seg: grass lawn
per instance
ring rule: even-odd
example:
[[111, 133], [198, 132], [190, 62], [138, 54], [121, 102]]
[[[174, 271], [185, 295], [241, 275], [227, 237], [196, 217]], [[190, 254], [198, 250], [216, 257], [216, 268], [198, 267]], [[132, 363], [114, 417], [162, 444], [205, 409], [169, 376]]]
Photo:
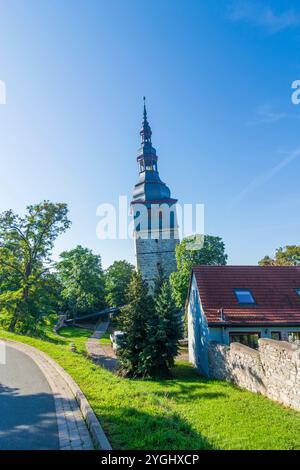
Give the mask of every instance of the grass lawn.
[[76, 344], [77, 351], [83, 353], [86, 351], [85, 344], [86, 340], [92, 335], [92, 331], [85, 329], [78, 328], [72, 327], [65, 327], [60, 329], [59, 336], [51, 335], [51, 331], [48, 335], [50, 339], [54, 340], [60, 339], [64, 339], [66, 344], [70, 345], [72, 343]]
[[99, 340], [100, 344], [107, 345], [111, 344], [110, 343], [110, 332], [108, 331], [106, 331], [101, 337]]
[[[49, 341], [11, 334], [0, 329], [0, 337], [14, 339], [34, 346], [47, 353], [62, 366], [78, 383], [93, 408], [115, 449], [179, 450], [188, 449], [300, 449], [300, 413], [290, 410], [263, 397], [237, 388], [227, 383], [219, 381], [208, 381], [197, 374], [190, 365], [183, 363], [175, 367], [172, 380], [133, 380], [120, 378], [92, 363], [84, 355], [84, 341], [91, 333], [77, 328], [62, 329], [59, 337], [49, 332]], [[75, 342], [79, 351], [75, 354], [69, 350], [69, 342]]]

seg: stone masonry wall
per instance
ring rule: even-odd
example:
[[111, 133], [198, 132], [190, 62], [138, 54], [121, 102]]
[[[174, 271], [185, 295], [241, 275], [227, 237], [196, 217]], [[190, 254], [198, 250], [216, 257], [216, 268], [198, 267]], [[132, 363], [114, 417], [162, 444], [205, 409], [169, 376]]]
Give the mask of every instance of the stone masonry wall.
[[271, 399], [279, 402], [296, 410], [300, 410], [300, 347], [286, 342], [272, 340], [270, 339], [259, 339], [259, 349], [255, 350], [238, 343], [233, 343], [229, 346], [211, 342], [209, 346], [208, 354], [210, 377], [229, 381], [241, 387], [256, 393], [260, 393]]
[[175, 255], [175, 250], [178, 240], [176, 239], [150, 239], [136, 238], [135, 242], [136, 246], [136, 254], [137, 266], [143, 277], [149, 284], [154, 286], [158, 273], [158, 263], [162, 269], [165, 276], [167, 277], [177, 269]]

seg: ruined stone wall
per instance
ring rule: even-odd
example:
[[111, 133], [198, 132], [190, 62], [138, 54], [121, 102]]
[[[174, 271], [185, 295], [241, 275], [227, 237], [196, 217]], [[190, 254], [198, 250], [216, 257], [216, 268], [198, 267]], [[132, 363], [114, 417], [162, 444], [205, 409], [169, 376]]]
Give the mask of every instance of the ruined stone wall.
[[300, 410], [300, 347], [286, 342], [272, 340], [270, 339], [259, 339], [259, 349], [255, 350], [238, 343], [233, 343], [229, 346], [223, 345], [213, 342], [209, 343], [208, 356], [210, 377], [229, 381], [241, 387], [256, 393], [260, 393], [287, 406]]

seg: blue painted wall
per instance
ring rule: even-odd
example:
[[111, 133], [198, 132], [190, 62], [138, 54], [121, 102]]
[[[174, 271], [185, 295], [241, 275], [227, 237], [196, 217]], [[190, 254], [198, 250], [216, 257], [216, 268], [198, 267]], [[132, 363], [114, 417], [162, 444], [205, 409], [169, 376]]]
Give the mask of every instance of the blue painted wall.
[[195, 277], [193, 276], [191, 285], [188, 309], [188, 328], [189, 350], [189, 359], [198, 369], [203, 375], [208, 375], [209, 371], [208, 364], [208, 354], [209, 330], [206, 319], [202, 308]]

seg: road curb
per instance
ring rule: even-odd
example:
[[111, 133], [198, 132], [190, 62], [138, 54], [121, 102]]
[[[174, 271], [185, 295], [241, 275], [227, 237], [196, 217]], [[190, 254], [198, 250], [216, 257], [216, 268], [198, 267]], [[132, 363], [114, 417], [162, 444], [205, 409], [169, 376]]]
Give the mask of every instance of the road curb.
[[103, 450], [111, 450], [112, 448], [106, 436], [104, 431], [84, 394], [83, 393], [80, 388], [70, 375], [55, 361], [42, 351], [32, 346], [30, 346], [24, 343], [4, 338], [0, 338], [0, 340], [13, 345], [13, 344], [17, 345], [21, 344], [25, 354], [27, 349], [28, 353], [32, 351], [44, 358], [50, 365], [52, 365], [64, 380], [70, 389], [76, 400], [90, 433], [97, 448]]

